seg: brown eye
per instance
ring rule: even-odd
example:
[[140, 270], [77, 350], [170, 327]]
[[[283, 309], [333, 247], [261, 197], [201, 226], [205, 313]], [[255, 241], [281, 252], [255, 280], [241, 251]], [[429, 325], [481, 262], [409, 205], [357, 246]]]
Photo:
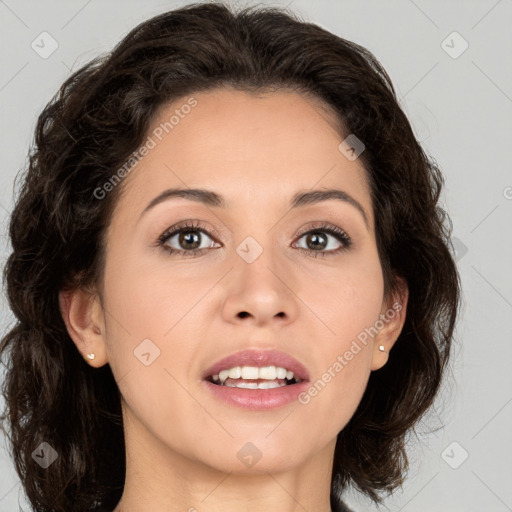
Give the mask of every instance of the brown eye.
[[309, 249], [316, 250], [320, 249], [324, 249], [328, 244], [327, 237], [319, 232], [311, 232], [306, 235], [306, 243]]
[[[158, 240], [158, 245], [162, 246], [169, 254], [179, 254], [187, 256], [196, 256], [202, 254], [203, 251], [213, 247], [214, 241], [208, 230], [199, 224], [193, 225], [188, 224], [181, 225], [171, 228], [161, 235]], [[210, 240], [208, 243], [208, 237]]]
[[[313, 229], [301, 234], [299, 239], [305, 239], [306, 246], [298, 247], [305, 250], [310, 254], [315, 256], [319, 255], [324, 256], [334, 255], [347, 250], [352, 246], [352, 240], [344, 231], [337, 227], [323, 224], [323, 225], [314, 227]], [[335, 239], [339, 243], [334, 242], [329, 239]]]
[[178, 235], [178, 244], [180, 248], [189, 249], [193, 250], [199, 248], [201, 237], [198, 231], [181, 231]]

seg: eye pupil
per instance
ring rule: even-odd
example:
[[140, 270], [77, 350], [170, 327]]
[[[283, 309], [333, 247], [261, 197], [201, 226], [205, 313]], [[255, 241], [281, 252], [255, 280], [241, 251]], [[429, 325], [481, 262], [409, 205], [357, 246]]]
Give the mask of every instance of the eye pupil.
[[[321, 248], [325, 248], [326, 244], [325, 242], [326, 238], [326, 237], [318, 233], [309, 233], [307, 237], [307, 242], [308, 248], [316, 250], [316, 249]], [[313, 241], [311, 244], [310, 241], [314, 240], [318, 241], [319, 238], [321, 238], [324, 240], [324, 244], [317, 244], [319, 243]]]
[[181, 244], [184, 242], [188, 243], [186, 244], [192, 243], [193, 246], [189, 246], [185, 248], [190, 249], [194, 249], [200, 246], [199, 237], [200, 239], [199, 234], [195, 231], [184, 231], [180, 233], [179, 238], [179, 243]]

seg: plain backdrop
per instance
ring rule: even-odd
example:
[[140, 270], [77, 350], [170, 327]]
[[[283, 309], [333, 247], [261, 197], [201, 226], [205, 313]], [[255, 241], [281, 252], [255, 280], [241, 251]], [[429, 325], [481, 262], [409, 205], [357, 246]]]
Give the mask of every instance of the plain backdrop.
[[[412, 512], [512, 512], [512, 373], [509, 366], [512, 360], [512, 174], [511, 170], [512, 120], [512, 0], [452, 1], [401, 0], [391, 1], [326, 1], [284, 0], [259, 4], [287, 6], [302, 17], [369, 49], [387, 69], [418, 140], [443, 170], [446, 184], [441, 200], [453, 223], [452, 241], [463, 284], [463, 307], [459, 318], [451, 372], [436, 405], [409, 440], [410, 469], [403, 488], [387, 499], [381, 510]], [[4, 0], [0, 2], [0, 116], [1, 120], [0, 213], [2, 267], [9, 250], [7, 223], [13, 203], [13, 184], [16, 173], [24, 167], [37, 116], [69, 74], [92, 58], [111, 49], [133, 26], [154, 15], [184, 5], [188, 2], [71, 0], [52, 1]], [[0, 512], [30, 510], [2, 437], [0, 445]], [[354, 490], [347, 497], [347, 502], [358, 512], [378, 510]], [[13, 323], [13, 318], [3, 297], [0, 306], [2, 335]], [[35, 43], [46, 37], [45, 51], [56, 50], [48, 56]]]

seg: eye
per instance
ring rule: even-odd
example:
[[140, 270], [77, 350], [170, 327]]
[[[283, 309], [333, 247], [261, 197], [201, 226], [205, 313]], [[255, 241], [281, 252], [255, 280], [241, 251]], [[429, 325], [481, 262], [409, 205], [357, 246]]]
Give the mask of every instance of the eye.
[[[210, 231], [199, 223], [188, 223], [172, 227], [161, 235], [158, 240], [158, 245], [163, 247], [169, 254], [180, 254], [189, 257], [193, 257], [198, 256], [204, 252], [207, 248], [212, 248], [212, 242], [201, 244], [204, 235], [211, 238]], [[178, 248], [170, 246], [169, 242], [173, 242], [174, 238], [174, 245], [178, 244]]]
[[[353, 243], [350, 237], [342, 230], [336, 226], [324, 223], [322, 223], [305, 232], [300, 235], [300, 239], [305, 238], [306, 243], [306, 247], [299, 247], [315, 257], [320, 256], [324, 257], [327, 256], [335, 255], [341, 252], [346, 251], [352, 247]], [[341, 246], [336, 249], [336, 243], [329, 243], [329, 236], [335, 239], [339, 242], [341, 242]], [[326, 251], [323, 249], [329, 249], [329, 245], [331, 250]]]
[[[194, 257], [199, 256], [209, 249], [214, 248], [215, 243], [209, 230], [198, 222], [192, 222], [188, 221], [168, 229], [159, 237], [157, 243], [169, 254], [177, 254], [189, 257]], [[325, 223], [319, 225], [315, 225], [308, 230], [299, 235], [299, 239], [305, 238], [306, 243], [306, 247], [298, 247], [314, 257], [320, 256], [324, 257], [338, 254], [351, 248], [353, 243], [350, 237], [342, 230], [336, 226]], [[329, 241], [330, 236], [342, 245], [338, 247], [328, 247], [332, 245]], [[204, 236], [208, 237], [211, 241], [203, 240]]]

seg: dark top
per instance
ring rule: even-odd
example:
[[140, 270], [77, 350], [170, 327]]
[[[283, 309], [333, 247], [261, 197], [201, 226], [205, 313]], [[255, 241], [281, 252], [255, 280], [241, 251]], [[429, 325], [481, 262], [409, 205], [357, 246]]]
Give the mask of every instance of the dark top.
[[354, 512], [341, 500], [337, 500], [331, 496], [331, 506], [332, 512]]
[[[352, 510], [348, 508], [346, 504], [343, 501], [339, 500], [335, 500], [335, 499], [331, 497], [331, 506], [332, 512], [353, 512]], [[102, 507], [95, 509], [95, 512], [112, 512], [112, 510]]]

